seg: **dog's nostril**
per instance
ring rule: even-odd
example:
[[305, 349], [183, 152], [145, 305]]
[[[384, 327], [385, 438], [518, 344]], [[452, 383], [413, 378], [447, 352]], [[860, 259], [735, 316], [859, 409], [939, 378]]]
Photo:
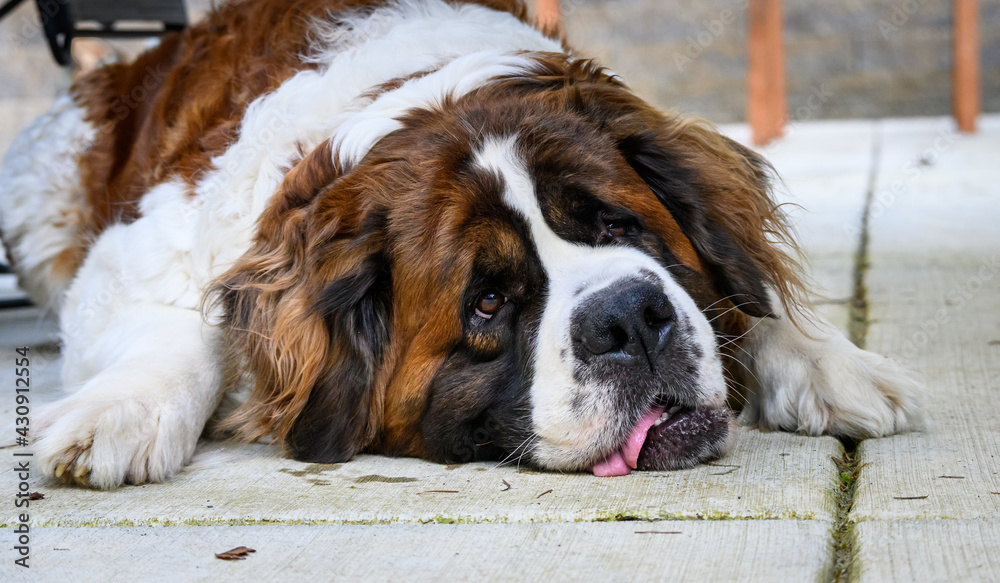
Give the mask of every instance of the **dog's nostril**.
[[609, 332], [611, 339], [611, 346], [608, 351], [615, 350], [621, 350], [630, 343], [630, 335], [626, 330], [619, 326], [613, 326]]
[[672, 315], [669, 310], [657, 309], [651, 306], [646, 308], [643, 314], [646, 325], [650, 328], [657, 330], [661, 330], [670, 322]]

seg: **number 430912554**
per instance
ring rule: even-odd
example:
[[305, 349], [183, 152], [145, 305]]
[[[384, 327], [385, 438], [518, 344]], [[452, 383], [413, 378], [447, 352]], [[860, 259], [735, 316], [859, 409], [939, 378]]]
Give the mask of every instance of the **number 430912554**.
[[16, 432], [23, 437], [27, 437], [29, 424], [29, 419], [28, 415], [30, 411], [29, 403], [30, 379], [30, 374], [28, 353], [29, 349], [27, 346], [15, 349], [18, 356], [15, 360], [15, 373], [16, 407], [15, 411], [17, 416], [15, 420]]

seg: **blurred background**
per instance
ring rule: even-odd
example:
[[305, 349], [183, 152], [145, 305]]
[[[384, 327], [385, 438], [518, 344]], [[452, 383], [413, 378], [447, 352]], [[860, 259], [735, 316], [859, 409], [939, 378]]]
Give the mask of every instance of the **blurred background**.
[[[951, 113], [952, 37], [953, 2], [944, 0], [784, 0], [783, 31], [786, 54], [788, 110], [790, 119], [868, 118], [943, 115]], [[673, 108], [720, 123], [746, 120], [748, 0], [562, 0], [560, 4], [568, 40], [585, 55], [596, 57], [624, 77], [641, 96], [662, 107]], [[22, 3], [0, 23], [0, 119], [0, 147], [6, 147], [11, 129], [25, 122], [25, 117], [70, 83], [70, 71], [56, 66], [48, 50], [34, 1]], [[1000, 112], [1000, 0], [979, 0], [979, 23], [983, 112]], [[190, 21], [196, 21], [212, 6], [210, 0], [186, 0]], [[121, 54], [129, 55], [143, 48], [143, 41], [110, 41]], [[96, 48], [79, 58], [92, 67]]]
[[[788, 108], [791, 120], [805, 111], [813, 119], [864, 118], [942, 115], [951, 113], [952, 37], [953, 2], [945, 0], [783, 0], [783, 29], [786, 57]], [[569, 41], [601, 59], [618, 72], [644, 97], [663, 107], [672, 107], [719, 123], [745, 121], [747, 73], [747, 0], [562, 0]], [[980, 0], [980, 29], [983, 111], [1000, 112], [1000, 0]], [[820, 107], [811, 107], [807, 100], [816, 93], [825, 98]]]

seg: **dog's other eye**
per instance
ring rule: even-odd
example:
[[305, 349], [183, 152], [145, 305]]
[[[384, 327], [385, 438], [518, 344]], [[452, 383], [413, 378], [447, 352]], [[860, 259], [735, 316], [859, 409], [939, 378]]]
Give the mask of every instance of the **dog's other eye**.
[[605, 222], [605, 236], [612, 238], [625, 236], [627, 232], [627, 226], [622, 222]]
[[508, 300], [508, 298], [494, 290], [486, 290], [479, 295], [476, 302], [476, 314], [480, 317], [487, 320], [493, 317], [504, 305]]
[[636, 226], [634, 221], [629, 219], [605, 217], [601, 219], [602, 231], [602, 237], [608, 241], [634, 234], [636, 230]]

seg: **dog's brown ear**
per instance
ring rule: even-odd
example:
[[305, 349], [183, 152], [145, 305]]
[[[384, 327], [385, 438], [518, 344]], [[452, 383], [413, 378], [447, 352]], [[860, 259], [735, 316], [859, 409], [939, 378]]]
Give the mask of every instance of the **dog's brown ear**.
[[591, 61], [555, 62], [548, 63], [546, 73], [514, 85], [520, 90], [565, 92], [567, 106], [579, 111], [615, 143], [630, 165], [667, 209], [692, 244], [720, 292], [726, 294], [739, 309], [752, 316], [765, 317], [774, 312], [768, 287], [774, 290], [787, 308], [800, 302], [803, 288], [793, 256], [797, 251], [783, 212], [770, 196], [772, 169], [761, 156], [718, 133], [707, 123], [659, 113], [626, 89], [618, 79]]
[[773, 312], [766, 284], [774, 284], [786, 276], [783, 261], [777, 257], [765, 235], [780, 227], [781, 219], [770, 200], [769, 191], [770, 186], [766, 163], [755, 154], [701, 125], [674, 121], [655, 129], [637, 132], [623, 137], [618, 144], [627, 161], [669, 211], [698, 253], [717, 286], [742, 311], [755, 317], [765, 317]]
[[250, 440], [270, 434], [284, 443], [296, 459], [328, 463], [348, 460], [373, 440], [381, 414], [375, 378], [390, 335], [391, 275], [384, 254], [384, 213], [358, 202], [357, 193], [338, 172], [327, 145], [307, 156], [291, 171], [258, 223], [258, 234], [251, 249], [214, 285], [213, 291], [225, 314], [227, 382], [231, 387], [249, 378], [254, 388], [248, 401], [224, 422]]

